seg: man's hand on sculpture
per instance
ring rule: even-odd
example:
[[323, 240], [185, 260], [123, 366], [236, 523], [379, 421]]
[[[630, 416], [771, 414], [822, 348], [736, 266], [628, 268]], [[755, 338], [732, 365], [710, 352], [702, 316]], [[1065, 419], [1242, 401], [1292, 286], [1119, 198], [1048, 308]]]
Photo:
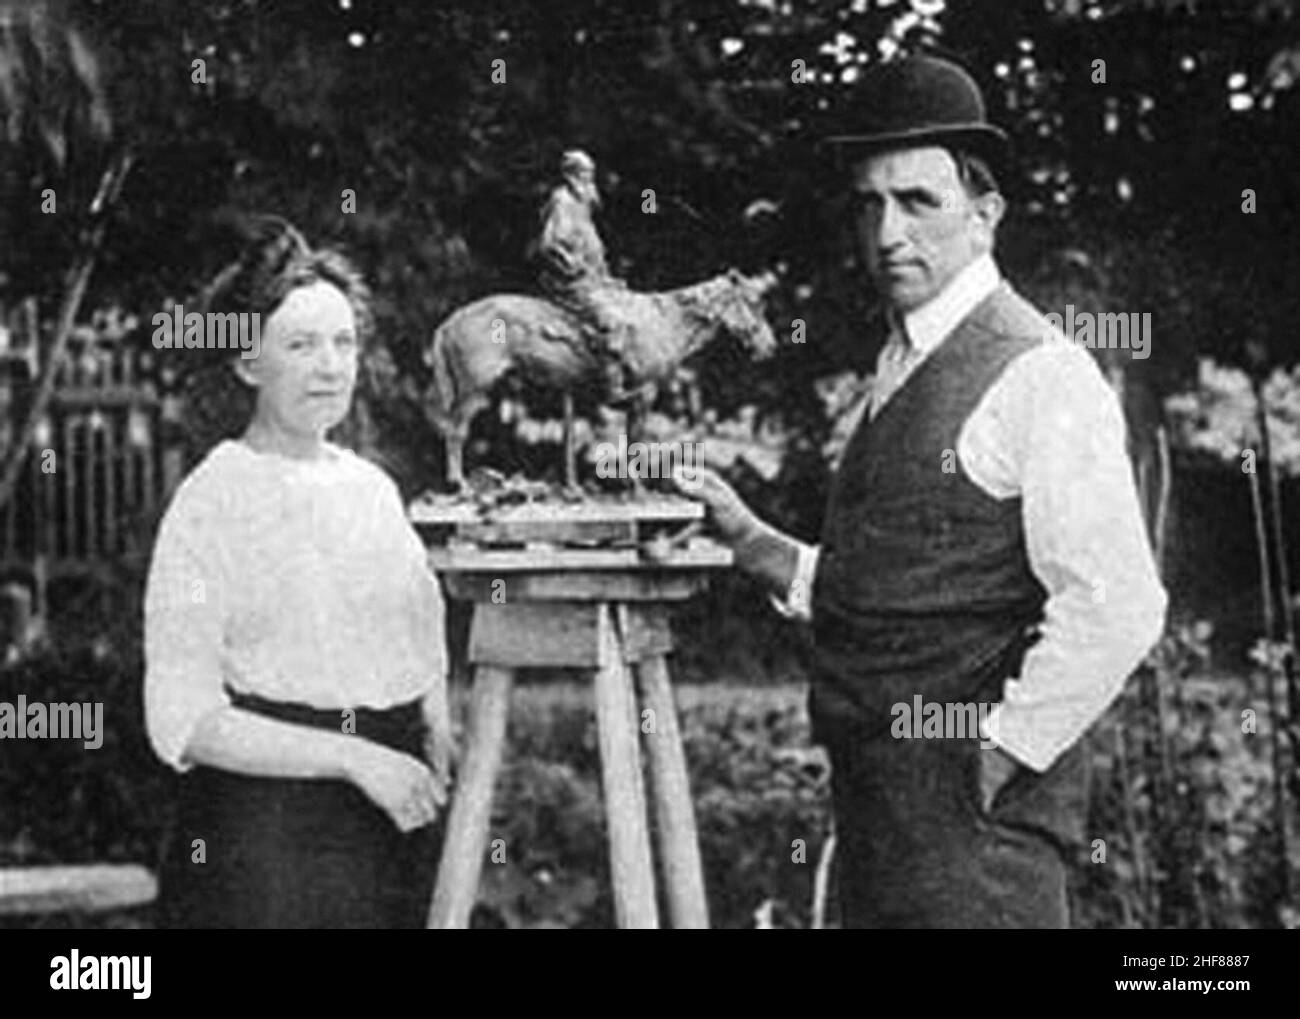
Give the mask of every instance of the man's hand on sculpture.
[[760, 580], [770, 591], [785, 597], [798, 573], [801, 546], [798, 542], [760, 520], [745, 504], [733, 489], [714, 472], [701, 466], [688, 472], [679, 468], [672, 476], [673, 484], [682, 495], [704, 502], [708, 510], [707, 518], [717, 533], [717, 540], [731, 549], [736, 567]]
[[687, 478], [681, 468], [674, 471], [671, 480], [679, 493], [704, 503], [708, 510], [708, 518], [715, 528], [722, 543], [734, 547], [756, 534], [762, 526], [758, 517], [752, 513], [732, 487], [715, 472], [707, 468], [697, 467]]

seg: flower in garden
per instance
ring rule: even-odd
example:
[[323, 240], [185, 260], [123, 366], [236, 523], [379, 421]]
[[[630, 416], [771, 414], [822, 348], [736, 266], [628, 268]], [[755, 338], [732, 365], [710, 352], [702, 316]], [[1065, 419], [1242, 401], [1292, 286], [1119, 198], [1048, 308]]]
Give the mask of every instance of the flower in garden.
[[[1185, 449], [1208, 452], [1227, 464], [1240, 464], [1243, 450], [1261, 450], [1255, 394], [1248, 375], [1240, 369], [1223, 366], [1208, 358], [1201, 358], [1196, 389], [1167, 397], [1165, 408], [1172, 426], [1175, 444]], [[1300, 474], [1300, 365], [1290, 370], [1276, 369], [1260, 388], [1266, 412], [1272, 455], [1283, 475]]]

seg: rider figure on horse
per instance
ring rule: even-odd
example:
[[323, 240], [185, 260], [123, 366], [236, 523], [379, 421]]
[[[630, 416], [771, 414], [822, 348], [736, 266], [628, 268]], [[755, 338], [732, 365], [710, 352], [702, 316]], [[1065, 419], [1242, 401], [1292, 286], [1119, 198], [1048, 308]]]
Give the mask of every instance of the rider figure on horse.
[[563, 155], [561, 165], [563, 182], [553, 190], [543, 210], [541, 234], [535, 250], [540, 265], [539, 282], [547, 297], [575, 315], [582, 324], [583, 340], [605, 372], [610, 399], [626, 397], [631, 376], [626, 357], [630, 327], [624, 315], [619, 314], [619, 300], [627, 286], [623, 280], [612, 276], [606, 263], [605, 248], [593, 221], [593, 213], [601, 202], [595, 179], [595, 162], [582, 150], [570, 150]]

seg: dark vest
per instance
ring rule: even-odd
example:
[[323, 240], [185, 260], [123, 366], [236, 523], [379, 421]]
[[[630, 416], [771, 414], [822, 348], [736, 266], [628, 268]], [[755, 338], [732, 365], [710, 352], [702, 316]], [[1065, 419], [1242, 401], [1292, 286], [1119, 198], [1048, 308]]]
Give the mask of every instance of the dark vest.
[[892, 704], [922, 700], [955, 703], [1000, 701], [1004, 679], [1013, 676], [1042, 616], [1045, 592], [1028, 565], [1019, 498], [997, 500], [978, 487], [964, 471], [957, 453], [958, 437], [969, 416], [1014, 359], [1042, 342], [1050, 323], [1004, 283], [961, 322], [915, 371], [872, 421], [866, 414], [847, 446], [833, 484], [825, 518], [812, 602], [815, 649], [813, 716], [818, 729], [849, 727], [872, 734], [890, 728]]

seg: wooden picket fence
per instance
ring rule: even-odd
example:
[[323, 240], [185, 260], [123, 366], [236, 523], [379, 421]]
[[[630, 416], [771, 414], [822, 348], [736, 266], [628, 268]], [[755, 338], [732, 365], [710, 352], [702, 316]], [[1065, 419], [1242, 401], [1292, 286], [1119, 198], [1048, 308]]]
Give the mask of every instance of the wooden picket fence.
[[[43, 601], [45, 583], [58, 577], [110, 570], [126, 556], [140, 555], [150, 535], [144, 533], [182, 474], [181, 450], [174, 440], [177, 405], [157, 367], [152, 350], [106, 341], [101, 333], [87, 326], [74, 334], [49, 407], [38, 426], [18, 484], [8, 504], [0, 508], [0, 570], [8, 576], [31, 577], [38, 603]], [[48, 342], [41, 342], [41, 325], [34, 300], [0, 313], [0, 450], [10, 451], [20, 434], [44, 365]]]
[[[17, 659], [48, 618], [48, 583], [63, 576], [111, 575], [126, 557], [146, 555], [152, 522], [182, 474], [181, 450], [173, 439], [177, 405], [149, 350], [107, 340], [107, 333], [83, 327], [73, 337], [66, 362], [59, 371], [52, 400], [36, 432], [11, 499], [0, 512], [0, 659], [6, 666]], [[0, 867], [0, 916], [43, 915], [55, 912], [98, 913], [145, 905], [157, 897], [157, 878], [140, 865], [99, 863], [70, 866]], [[0, 450], [9, 457], [24, 427], [48, 354], [34, 300], [12, 309], [0, 309]]]

